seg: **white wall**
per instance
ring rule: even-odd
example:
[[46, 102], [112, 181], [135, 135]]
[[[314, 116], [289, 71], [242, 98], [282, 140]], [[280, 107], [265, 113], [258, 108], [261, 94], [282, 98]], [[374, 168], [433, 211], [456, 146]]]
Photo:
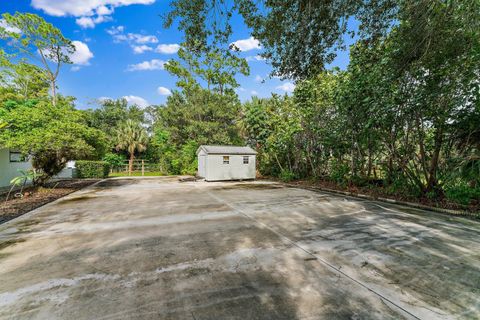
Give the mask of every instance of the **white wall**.
[[205, 178], [206, 174], [206, 153], [202, 150], [201, 149], [197, 156], [198, 162], [198, 168], [197, 173], [199, 177]]
[[223, 164], [223, 155], [207, 155], [206, 160], [206, 170], [205, 179], [208, 181], [231, 180], [254, 179], [256, 175], [255, 164], [255, 155], [248, 155], [249, 159], [249, 164], [243, 164], [243, 155], [231, 155], [225, 154], [231, 158], [230, 159], [229, 164]]
[[23, 162], [10, 162], [9, 149], [5, 149], [0, 149], [0, 187], [5, 187], [10, 185], [10, 181], [15, 177], [19, 176], [20, 174], [17, 170], [28, 170], [32, 168], [31, 161]]
[[68, 161], [65, 167], [56, 175], [52, 178], [59, 179], [66, 179], [77, 178], [77, 175], [76, 164], [75, 160], [71, 160], [69, 161]]

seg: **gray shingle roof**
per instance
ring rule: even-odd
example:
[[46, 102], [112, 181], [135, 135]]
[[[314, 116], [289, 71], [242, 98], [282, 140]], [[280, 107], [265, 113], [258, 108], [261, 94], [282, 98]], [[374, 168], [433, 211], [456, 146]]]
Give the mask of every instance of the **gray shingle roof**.
[[221, 146], [205, 145], [201, 145], [197, 150], [197, 155], [202, 149], [205, 153], [210, 154], [231, 154], [250, 155], [254, 155], [258, 153], [250, 147], [246, 146]]

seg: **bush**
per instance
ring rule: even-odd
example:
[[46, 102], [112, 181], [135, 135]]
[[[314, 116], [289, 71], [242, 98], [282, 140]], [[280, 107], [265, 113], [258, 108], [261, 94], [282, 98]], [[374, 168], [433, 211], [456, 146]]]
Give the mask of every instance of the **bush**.
[[82, 160], [76, 161], [76, 165], [77, 173], [79, 178], [105, 178], [108, 176], [110, 169], [110, 164], [105, 161], [93, 161]]
[[296, 177], [295, 173], [287, 169], [283, 169], [285, 170], [282, 170], [279, 177], [284, 182], [288, 182], [294, 180]]
[[467, 205], [471, 203], [471, 201], [479, 201], [480, 197], [480, 188], [473, 188], [469, 186], [465, 183], [458, 183], [458, 184], [447, 186], [445, 188], [445, 194], [446, 198], [452, 201], [463, 205]]
[[107, 153], [103, 158], [102, 160], [106, 162], [110, 165], [111, 168], [116, 168], [123, 167], [125, 164], [125, 157], [121, 155], [113, 153]]
[[331, 164], [330, 175], [329, 174], [330, 179], [337, 183], [344, 184], [347, 180], [348, 175], [350, 170], [349, 171], [349, 166], [346, 164], [336, 160], [332, 160]]

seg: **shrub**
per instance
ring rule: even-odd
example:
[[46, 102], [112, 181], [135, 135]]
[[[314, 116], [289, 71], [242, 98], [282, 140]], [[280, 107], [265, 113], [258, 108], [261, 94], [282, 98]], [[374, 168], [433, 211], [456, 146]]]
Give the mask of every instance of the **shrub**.
[[339, 161], [335, 160], [333, 160], [331, 164], [330, 179], [334, 181], [335, 182], [342, 184], [346, 182], [350, 170], [348, 165]]
[[123, 167], [125, 164], [125, 159], [126, 161], [125, 156], [114, 153], [108, 153], [103, 157], [103, 161], [107, 162], [110, 166], [112, 168], [116, 168]]
[[472, 200], [475, 201], [479, 201], [480, 197], [480, 188], [473, 188], [469, 186], [465, 183], [459, 183], [452, 185], [445, 187], [445, 194], [446, 198], [454, 202], [464, 205], [470, 204]]
[[108, 175], [110, 170], [110, 166], [108, 162], [104, 161], [94, 161], [80, 160], [76, 161], [76, 165], [77, 173], [79, 178], [106, 178]]
[[287, 169], [283, 169], [280, 174], [280, 179], [284, 182], [288, 182], [294, 180], [296, 177], [295, 173]]

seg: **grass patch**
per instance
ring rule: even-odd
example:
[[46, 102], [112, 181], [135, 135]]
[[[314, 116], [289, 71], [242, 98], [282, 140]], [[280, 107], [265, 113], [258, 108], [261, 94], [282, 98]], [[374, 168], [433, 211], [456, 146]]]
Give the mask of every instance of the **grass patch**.
[[[110, 172], [109, 177], [119, 177], [138, 176], [142, 176], [142, 173], [140, 172], [132, 172], [130, 176], [128, 173], [129, 172], [117, 172], [115, 173], [111, 173]], [[165, 174], [161, 172], [157, 171], [159, 172], [153, 171], [155, 172], [146, 172], [145, 171], [144, 176], [164, 176]]]

